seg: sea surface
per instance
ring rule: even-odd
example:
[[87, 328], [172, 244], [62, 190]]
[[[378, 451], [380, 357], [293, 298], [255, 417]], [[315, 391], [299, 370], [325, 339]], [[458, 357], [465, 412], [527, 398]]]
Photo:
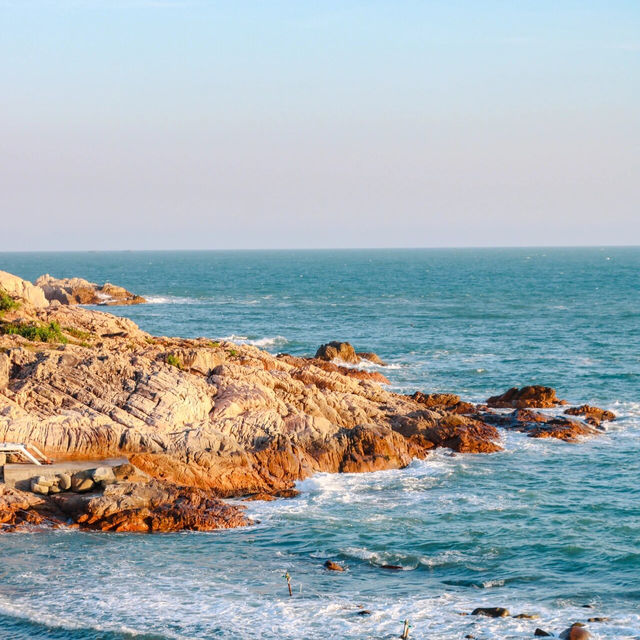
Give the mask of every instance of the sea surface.
[[[547, 384], [572, 403], [588, 402], [614, 410], [619, 417], [602, 436], [576, 445], [504, 433], [504, 452], [488, 455], [456, 455], [441, 451], [404, 469], [368, 474], [318, 475], [299, 484], [299, 498], [247, 505], [256, 526], [223, 532], [144, 535], [55, 531], [0, 536], [0, 639], [119, 639], [130, 638], [392, 639], [400, 636], [405, 618], [410, 623], [410, 638], [435, 640], [473, 637], [479, 640], [532, 638], [536, 626], [557, 634], [574, 621], [584, 621], [595, 639], [640, 639], [640, 248], [218, 252], [0, 253], [0, 268], [32, 280], [43, 273], [117, 283], [150, 299], [148, 305], [108, 308], [155, 334], [223, 338], [254, 344], [275, 353], [313, 354], [322, 342], [347, 339], [359, 350], [373, 350], [390, 364], [384, 371], [397, 391], [452, 391], [474, 402], [523, 384]], [[464, 616], [477, 606], [505, 606], [514, 614], [536, 614], [537, 619]], [[323, 571], [326, 558], [346, 565], [344, 574]], [[402, 565], [402, 571], [381, 570], [381, 564]], [[289, 597], [284, 573], [291, 575], [293, 597]]]

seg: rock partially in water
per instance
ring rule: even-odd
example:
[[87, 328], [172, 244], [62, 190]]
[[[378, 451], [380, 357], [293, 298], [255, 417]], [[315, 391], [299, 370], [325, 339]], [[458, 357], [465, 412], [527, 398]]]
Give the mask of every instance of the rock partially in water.
[[348, 342], [333, 341], [320, 346], [315, 354], [315, 358], [327, 361], [340, 360], [348, 363], [357, 364], [360, 360], [355, 351], [354, 347]]
[[534, 632], [534, 636], [539, 637], [550, 637], [553, 635], [552, 634], [545, 631], [540, 628], [536, 628]]
[[39, 277], [35, 283], [43, 292], [48, 302], [56, 301], [64, 305], [86, 304], [105, 305], [129, 305], [143, 303], [147, 301], [140, 296], [134, 294], [121, 287], [107, 283], [100, 285], [93, 283], [81, 278], [67, 278], [59, 279], [46, 274]]
[[501, 607], [478, 607], [471, 612], [471, 615], [476, 616], [480, 615], [489, 617], [496, 618], [508, 617], [510, 614], [508, 609]]
[[603, 422], [611, 421], [615, 420], [616, 416], [613, 412], [602, 409], [601, 408], [585, 404], [580, 406], [568, 408], [564, 413], [567, 415], [578, 416], [583, 416], [586, 422], [595, 426], [599, 426]]
[[565, 404], [567, 402], [557, 398], [556, 392], [553, 388], [537, 385], [533, 385], [520, 388], [514, 387], [502, 394], [488, 398], [486, 403], [489, 407], [500, 408], [515, 408], [519, 409], [528, 408], [550, 408]]
[[329, 560], [327, 560], [324, 564], [324, 566], [327, 570], [339, 572], [344, 572], [345, 568], [339, 564], [333, 561]]
[[427, 394], [417, 391], [410, 397], [415, 401], [431, 409], [435, 408], [444, 409], [451, 408], [459, 404], [461, 399], [459, 395], [448, 393], [431, 393]]
[[592, 637], [590, 633], [585, 629], [583, 623], [576, 622], [570, 627], [561, 633], [560, 636], [563, 640], [587, 640]]
[[357, 352], [356, 354], [360, 360], [366, 360], [374, 364], [382, 366], [386, 366], [386, 363], [382, 361], [382, 360], [376, 353], [370, 352]]

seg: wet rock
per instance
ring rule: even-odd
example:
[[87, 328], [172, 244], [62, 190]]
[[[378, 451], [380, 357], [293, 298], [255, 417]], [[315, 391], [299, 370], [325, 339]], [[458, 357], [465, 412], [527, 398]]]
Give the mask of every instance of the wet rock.
[[553, 388], [537, 385], [533, 385], [520, 388], [513, 387], [501, 395], [490, 397], [487, 401], [487, 406], [496, 408], [551, 408], [567, 403], [557, 398], [556, 392]]
[[369, 610], [365, 609], [360, 609], [356, 614], [356, 615], [363, 616], [367, 616], [372, 614], [373, 613]]
[[597, 432], [591, 427], [583, 423], [561, 417], [550, 419], [550, 420], [530, 430], [529, 435], [534, 438], [554, 438], [563, 440], [569, 442], [576, 442], [582, 437], [594, 436]]
[[541, 637], [550, 637], [553, 635], [552, 634], [545, 631], [540, 628], [536, 628], [534, 632], [534, 636]]
[[210, 491], [189, 487], [183, 487], [152, 480], [146, 484], [125, 482], [108, 486], [101, 496], [63, 494], [55, 497], [60, 508], [84, 529], [125, 532], [163, 532], [187, 530], [204, 531], [242, 526], [250, 524], [241, 508], [223, 503]]
[[357, 352], [356, 354], [358, 358], [363, 359], [375, 364], [382, 366], [387, 366], [378, 355], [372, 352]]
[[578, 416], [583, 416], [588, 423], [598, 427], [603, 422], [612, 421], [616, 419], [616, 415], [612, 412], [596, 407], [585, 404], [580, 406], [568, 408], [564, 413], [567, 415]]
[[561, 633], [560, 636], [563, 640], [587, 640], [592, 637], [590, 633], [585, 629], [583, 623], [574, 623], [573, 625]]
[[401, 565], [385, 564], [384, 565], [380, 565], [380, 568], [387, 570], [400, 571], [404, 569]]
[[337, 360], [341, 360], [348, 363], [357, 364], [360, 360], [351, 344], [347, 342], [332, 341], [319, 347], [315, 355], [315, 358], [328, 361]]
[[328, 570], [332, 571], [343, 572], [345, 571], [344, 567], [334, 561], [328, 560], [324, 563], [324, 567]]
[[481, 615], [486, 616], [494, 618], [504, 617], [508, 617], [510, 614], [507, 608], [500, 607], [480, 607], [475, 609], [470, 613], [474, 616]]
[[522, 614], [514, 615], [513, 618], [518, 619], [538, 619], [540, 616], [538, 614], [534, 614], [520, 613]]
[[594, 623], [601, 622], [605, 622], [609, 620], [609, 618], [607, 617], [591, 617], [586, 621]]

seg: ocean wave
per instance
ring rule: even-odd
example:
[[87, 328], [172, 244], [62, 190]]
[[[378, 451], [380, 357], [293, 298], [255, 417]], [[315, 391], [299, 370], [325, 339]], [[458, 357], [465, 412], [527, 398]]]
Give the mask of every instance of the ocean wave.
[[144, 296], [148, 304], [192, 304], [196, 304], [201, 301], [195, 298], [187, 297], [175, 296], [167, 295], [163, 296], [159, 295], [152, 295], [148, 296]]
[[232, 334], [219, 339], [223, 341], [233, 342], [237, 344], [246, 344], [262, 348], [279, 347], [286, 345], [290, 341], [285, 337], [280, 335], [269, 337], [257, 338], [253, 339], [243, 335]]

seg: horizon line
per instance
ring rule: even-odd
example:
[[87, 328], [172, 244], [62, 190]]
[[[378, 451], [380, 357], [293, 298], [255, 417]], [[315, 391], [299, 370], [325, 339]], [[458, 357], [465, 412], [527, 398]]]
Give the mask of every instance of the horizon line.
[[27, 250], [13, 249], [0, 249], [0, 255], [8, 254], [67, 253], [118, 253], [189, 252], [254, 252], [317, 251], [392, 251], [405, 250], [409, 251], [430, 250], [481, 250], [504, 249], [603, 249], [640, 248], [640, 244], [585, 244], [583, 245], [477, 245], [423, 246], [408, 246], [386, 247], [375, 246], [367, 247], [304, 247], [246, 248], [167, 248], [150, 249], [146, 248], [100, 249], [31, 249]]

